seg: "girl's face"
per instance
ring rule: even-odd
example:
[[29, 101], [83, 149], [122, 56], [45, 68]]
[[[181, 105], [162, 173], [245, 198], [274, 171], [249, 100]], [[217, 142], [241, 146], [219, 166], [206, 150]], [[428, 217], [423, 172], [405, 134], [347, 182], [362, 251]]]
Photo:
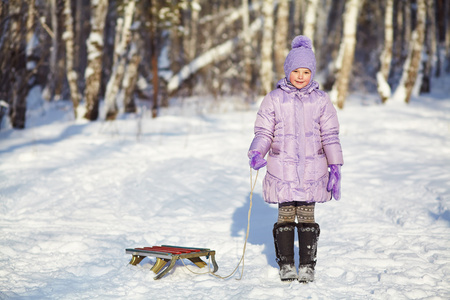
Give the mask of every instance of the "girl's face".
[[298, 68], [290, 73], [289, 81], [297, 88], [300, 89], [306, 86], [307, 86], [311, 79], [311, 71], [307, 68]]

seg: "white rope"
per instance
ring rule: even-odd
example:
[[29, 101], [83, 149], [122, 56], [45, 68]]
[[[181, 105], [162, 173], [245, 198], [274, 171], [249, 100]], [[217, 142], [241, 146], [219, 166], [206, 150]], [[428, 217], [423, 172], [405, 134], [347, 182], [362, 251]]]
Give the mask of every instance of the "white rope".
[[251, 190], [249, 198], [250, 201], [249, 205], [248, 216], [248, 221], [245, 241], [241, 258], [236, 267], [229, 275], [225, 276], [221, 276], [211, 271], [211, 256], [209, 256], [209, 259], [208, 272], [204, 272], [202, 273], [193, 271], [188, 268], [185, 263], [181, 260], [183, 264], [186, 268], [188, 270], [192, 273], [198, 275], [206, 274], [210, 274], [218, 278], [223, 279], [227, 279], [235, 274], [235, 273], [241, 264], [242, 262], [241, 276], [235, 280], [241, 280], [244, 270], [244, 264], [245, 266], [244, 260], [249, 233], [250, 225], [250, 221], [252, 205], [252, 198], [254, 189], [256, 185], [259, 171], [257, 171], [255, 179], [255, 181], [253, 181], [252, 176], [252, 168], [250, 168], [250, 184]]

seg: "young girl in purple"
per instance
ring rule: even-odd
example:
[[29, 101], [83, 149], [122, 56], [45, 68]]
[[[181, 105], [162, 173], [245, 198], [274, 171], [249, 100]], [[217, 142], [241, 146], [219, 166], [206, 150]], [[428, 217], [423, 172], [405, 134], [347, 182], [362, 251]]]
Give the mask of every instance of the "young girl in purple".
[[[251, 167], [257, 170], [267, 165], [267, 171], [263, 183], [263, 197], [266, 202], [278, 204], [278, 219], [274, 226], [273, 231], [277, 263], [280, 267], [280, 280], [298, 280], [302, 282], [310, 282], [314, 280], [314, 270], [316, 263], [317, 245], [320, 229], [314, 218], [315, 203], [327, 202], [332, 198], [340, 200], [340, 167], [343, 163], [343, 156], [339, 138], [339, 124], [336, 111], [327, 94], [319, 89], [319, 84], [313, 80], [316, 69], [316, 62], [311, 40], [304, 36], [296, 36], [292, 43], [292, 49], [287, 56], [284, 65], [285, 77], [277, 83], [277, 88], [266, 95], [258, 111], [254, 129], [255, 135], [248, 152]], [[295, 228], [298, 232], [299, 244], [299, 263], [298, 274], [294, 260]], [[267, 161], [263, 158], [267, 155]]]

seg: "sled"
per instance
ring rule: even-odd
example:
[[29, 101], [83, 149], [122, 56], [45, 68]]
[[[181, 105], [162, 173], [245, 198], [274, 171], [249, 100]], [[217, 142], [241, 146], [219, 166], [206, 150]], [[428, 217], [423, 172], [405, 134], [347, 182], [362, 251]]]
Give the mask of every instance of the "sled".
[[153, 278], [157, 280], [166, 275], [175, 265], [175, 264], [178, 259], [188, 259], [200, 268], [207, 266], [207, 264], [200, 257], [204, 256], [208, 259], [211, 258], [211, 262], [213, 266], [213, 274], [218, 270], [218, 266], [215, 260], [215, 251], [208, 248], [198, 248], [164, 245], [161, 246], [157, 246], [138, 248], [134, 248], [126, 249], [126, 253], [132, 255], [132, 258], [130, 262], [131, 265], [137, 265], [146, 257], [156, 257], [156, 261], [151, 270], [157, 275]]

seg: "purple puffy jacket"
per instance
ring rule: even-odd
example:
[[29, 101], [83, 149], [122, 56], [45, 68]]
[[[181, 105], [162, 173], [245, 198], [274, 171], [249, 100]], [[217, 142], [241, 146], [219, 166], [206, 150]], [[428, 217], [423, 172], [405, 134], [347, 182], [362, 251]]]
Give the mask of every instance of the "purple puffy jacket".
[[268, 153], [267, 162], [267, 172], [263, 182], [263, 195], [266, 202], [271, 203], [280, 203], [292, 201], [317, 202], [325, 202], [331, 200], [331, 193], [326, 190], [329, 176], [328, 165], [333, 164], [343, 165], [343, 156], [339, 138], [339, 124], [336, 110], [325, 92], [319, 90], [317, 82], [313, 81], [306, 87], [300, 90], [289, 84], [285, 78], [277, 83], [277, 88], [265, 96], [258, 112], [254, 130], [255, 136], [248, 151], [257, 150], [264, 156]]

